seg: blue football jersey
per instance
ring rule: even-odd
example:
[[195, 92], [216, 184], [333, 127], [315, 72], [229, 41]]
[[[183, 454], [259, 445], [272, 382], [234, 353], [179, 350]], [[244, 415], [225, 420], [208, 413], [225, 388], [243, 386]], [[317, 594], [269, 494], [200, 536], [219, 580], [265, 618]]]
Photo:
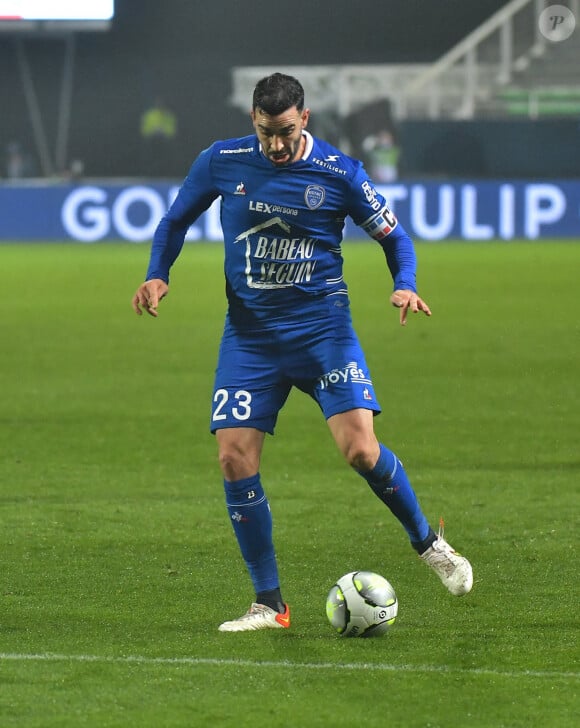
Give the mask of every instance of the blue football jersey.
[[286, 166], [276, 167], [263, 155], [256, 135], [216, 142], [197, 157], [170, 208], [159, 224], [154, 236], [147, 279], [160, 278], [168, 281], [170, 268], [180, 252], [188, 227], [219, 197], [221, 201], [221, 223], [224, 239], [226, 288], [230, 311], [247, 311], [260, 318], [275, 318], [293, 311], [303, 316], [310, 306], [328, 296], [347, 296], [341, 248], [346, 215], [383, 246], [395, 288], [415, 290], [416, 261], [412, 242], [368, 176], [361, 162], [346, 155], [331, 145], [305, 132], [306, 148], [302, 158]]

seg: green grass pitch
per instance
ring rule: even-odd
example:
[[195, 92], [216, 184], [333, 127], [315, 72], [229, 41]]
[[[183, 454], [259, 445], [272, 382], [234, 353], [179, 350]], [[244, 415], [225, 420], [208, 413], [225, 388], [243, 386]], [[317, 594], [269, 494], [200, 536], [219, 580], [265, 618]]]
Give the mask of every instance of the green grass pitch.
[[[545, 241], [534, 243], [418, 243], [420, 292], [432, 307], [433, 317], [413, 316], [405, 329], [398, 325], [398, 312], [387, 304], [390, 285], [382, 253], [375, 243], [349, 242], [343, 247], [355, 321], [384, 411], [376, 421], [378, 436], [402, 457], [426, 512], [435, 527], [443, 515], [449, 541], [472, 560], [476, 584], [468, 597], [452, 598], [411, 550], [401, 528], [364, 483], [342, 461], [315, 404], [296, 391], [279, 419], [276, 436], [267, 440], [261, 471], [272, 508], [284, 595], [292, 606], [292, 629], [236, 635], [217, 632], [219, 622], [245, 612], [253, 596], [226, 514], [213, 437], [208, 432], [211, 385], [225, 306], [220, 244], [187, 245], [173, 272], [172, 287], [157, 319], [135, 317], [129, 301], [146, 268], [149, 247], [124, 244], [5, 244], [0, 247], [2, 282], [0, 330], [0, 516], [2, 527], [0, 583], [0, 724], [1, 728], [217, 726], [479, 728], [579, 725], [578, 564], [580, 437], [580, 325], [578, 290], [580, 244]], [[354, 568], [376, 570], [394, 583], [400, 604], [398, 620], [386, 636], [373, 640], [340, 639], [325, 620], [325, 595], [335, 579]]]

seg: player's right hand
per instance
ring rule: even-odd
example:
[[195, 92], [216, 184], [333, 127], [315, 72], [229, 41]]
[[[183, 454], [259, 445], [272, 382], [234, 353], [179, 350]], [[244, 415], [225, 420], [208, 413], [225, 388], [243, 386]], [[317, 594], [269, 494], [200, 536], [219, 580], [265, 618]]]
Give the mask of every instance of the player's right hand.
[[157, 308], [160, 300], [166, 296], [168, 291], [168, 284], [161, 279], [152, 279], [145, 282], [139, 286], [132, 300], [132, 306], [134, 310], [138, 315], [142, 315], [143, 310], [154, 317], [158, 316]]

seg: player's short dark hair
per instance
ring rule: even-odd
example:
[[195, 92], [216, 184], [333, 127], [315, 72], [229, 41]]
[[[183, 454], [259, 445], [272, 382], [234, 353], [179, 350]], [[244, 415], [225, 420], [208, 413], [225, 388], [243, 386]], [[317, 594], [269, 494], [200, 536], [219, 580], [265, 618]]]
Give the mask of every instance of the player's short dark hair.
[[258, 108], [272, 116], [279, 115], [295, 105], [298, 111], [302, 111], [304, 104], [304, 90], [300, 82], [294, 77], [280, 73], [275, 73], [261, 79], [254, 88], [252, 107], [254, 111]]

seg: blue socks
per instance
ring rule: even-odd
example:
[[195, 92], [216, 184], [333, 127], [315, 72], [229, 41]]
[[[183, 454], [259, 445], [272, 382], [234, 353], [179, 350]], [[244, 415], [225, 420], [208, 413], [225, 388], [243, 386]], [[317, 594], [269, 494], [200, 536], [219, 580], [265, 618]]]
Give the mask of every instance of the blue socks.
[[[239, 546], [257, 595], [265, 598], [257, 600], [279, 609], [283, 605], [279, 590], [279, 581], [276, 557], [272, 537], [272, 518], [269, 505], [258, 475], [232, 482], [224, 480], [226, 505]], [[423, 513], [401, 462], [387, 447], [380, 443], [380, 455], [375, 467], [369, 471], [360, 473], [380, 500], [387, 505], [406, 531], [413, 546], [421, 555], [431, 544], [436, 537]]]
[[359, 473], [366, 480], [373, 491], [383, 503], [387, 505], [395, 517], [399, 520], [409, 537], [412, 545], [419, 553], [423, 553], [429, 546], [435, 535], [422, 512], [416, 496], [401, 462], [394, 454], [380, 442], [380, 456], [373, 470]]
[[224, 484], [227, 508], [239, 546], [257, 594], [278, 589], [279, 583], [277, 565], [272, 536], [272, 518], [269, 505], [261, 484], [259, 473], [254, 476], [233, 482], [224, 480]]

